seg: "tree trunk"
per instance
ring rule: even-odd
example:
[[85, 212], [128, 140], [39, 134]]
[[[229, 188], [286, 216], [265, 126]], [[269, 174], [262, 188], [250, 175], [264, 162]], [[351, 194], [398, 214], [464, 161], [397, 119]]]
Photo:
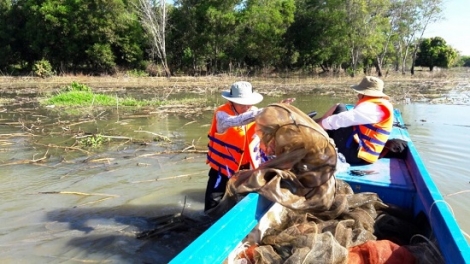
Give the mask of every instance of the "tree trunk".
[[382, 69], [381, 65], [382, 64], [377, 62], [375, 66], [376, 67], [376, 71], [378, 75], [378, 77], [383, 77]]
[[148, 34], [150, 42], [152, 45], [152, 49], [156, 54], [161, 63], [165, 73], [166, 77], [171, 77], [171, 72], [169, 66], [167, 62], [166, 43], [167, 10], [165, 0], [154, 1], [144, 0], [139, 0], [138, 4], [135, 4], [138, 16], [141, 22], [143, 28]]

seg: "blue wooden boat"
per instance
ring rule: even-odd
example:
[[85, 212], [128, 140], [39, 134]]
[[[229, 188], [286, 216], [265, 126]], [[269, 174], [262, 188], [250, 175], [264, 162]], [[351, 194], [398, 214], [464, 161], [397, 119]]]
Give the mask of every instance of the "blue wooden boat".
[[[383, 202], [394, 204], [413, 213], [415, 217], [425, 217], [438, 244], [441, 253], [447, 264], [459, 264], [470, 263], [470, 247], [463, 233], [458, 225], [451, 209], [444, 199], [423, 163], [404, 125], [400, 112], [395, 110], [395, 120], [398, 126], [394, 126], [391, 137], [398, 138], [408, 141], [408, 152], [405, 159], [384, 158], [373, 164], [361, 166], [351, 166], [348, 170], [374, 171], [375, 173], [359, 177], [351, 175], [348, 171], [337, 174], [337, 178], [344, 180], [349, 183], [355, 192], [376, 192]], [[258, 224], [260, 220], [273, 206], [271, 202], [256, 193], [249, 194], [174, 258], [170, 263], [174, 264], [187, 263], [222, 263], [229, 255]]]

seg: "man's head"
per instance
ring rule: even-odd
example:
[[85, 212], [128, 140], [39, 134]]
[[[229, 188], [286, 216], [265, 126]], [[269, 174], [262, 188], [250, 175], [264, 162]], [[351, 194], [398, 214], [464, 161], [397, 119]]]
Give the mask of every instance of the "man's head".
[[356, 85], [352, 85], [351, 88], [353, 89], [359, 94], [372, 97], [382, 97], [388, 99], [389, 97], [385, 94], [383, 93], [384, 83], [382, 80], [376, 77], [370, 76], [365, 76], [360, 83]]

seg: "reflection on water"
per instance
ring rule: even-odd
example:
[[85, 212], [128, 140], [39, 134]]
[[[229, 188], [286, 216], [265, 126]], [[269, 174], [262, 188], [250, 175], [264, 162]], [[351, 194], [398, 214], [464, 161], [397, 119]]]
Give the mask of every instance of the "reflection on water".
[[[15, 136], [2, 136], [0, 158], [0, 222], [0, 263], [11, 263], [111, 262], [115, 263], [134, 262], [165, 263], [191, 240], [192, 236], [164, 235], [158, 239], [140, 240], [135, 238], [135, 233], [154, 228], [152, 217], [181, 212], [184, 207], [184, 214], [194, 218], [201, 218], [208, 170], [204, 153], [160, 153], [169, 147], [178, 151], [193, 144], [197, 149], [205, 150], [207, 142], [206, 135], [211, 118], [211, 111], [195, 118], [190, 117], [143, 115], [137, 113], [117, 115], [116, 111], [110, 109], [95, 122], [84, 122], [77, 126], [69, 126], [81, 120], [70, 120], [62, 125], [57, 120], [68, 120], [64, 114], [52, 113], [43, 108], [36, 117], [30, 113], [16, 114], [1, 113], [2, 124], [17, 122], [19, 118], [39, 120], [48, 131], [43, 137], [27, 136], [20, 123], [0, 126], [0, 135], [19, 133]], [[470, 200], [469, 184], [470, 167], [466, 165], [470, 144], [467, 138], [470, 133], [470, 123], [465, 115], [470, 109], [470, 105], [397, 104], [402, 111], [410, 133], [427, 167], [446, 199], [452, 207], [459, 223], [466, 232], [470, 234], [470, 223], [464, 219], [470, 211], [464, 202]], [[48, 145], [68, 142], [73, 132], [80, 131], [130, 137], [145, 144], [122, 143], [97, 153], [88, 153], [43, 147]], [[334, 103], [353, 100], [355, 98], [340, 98], [295, 94], [284, 97], [297, 97], [295, 105], [305, 112], [316, 111], [321, 115]], [[164, 146], [152, 140], [152, 134], [144, 131], [160, 134], [171, 138], [173, 143]], [[280, 97], [266, 97], [261, 106], [280, 101]], [[47, 153], [48, 161], [19, 163], [41, 158]]]
[[[181, 212], [184, 206], [184, 215], [196, 218], [201, 216], [207, 168], [202, 154], [182, 153], [158, 154], [170, 147], [183, 150], [194, 139], [196, 145], [206, 129], [206, 119], [198, 124], [192, 123], [192, 129], [185, 126], [190, 120], [179, 118], [161, 118], [156, 116], [133, 118], [123, 114], [118, 122], [115, 114], [111, 111], [106, 119], [82, 123], [78, 126], [71, 125], [81, 120], [69, 120], [55, 113], [41, 113], [41, 127], [49, 130], [43, 137], [34, 137], [18, 124], [1, 126], [2, 146], [0, 169], [0, 220], [2, 224], [0, 231], [0, 263], [88, 262], [110, 262], [165, 263], [193, 238], [186, 232], [184, 237], [164, 236], [157, 239], [139, 240], [135, 238], [135, 233], [154, 228], [153, 217]], [[43, 147], [49, 144], [71, 146], [70, 138], [78, 131], [132, 137], [137, 143], [118, 144], [94, 154], [77, 151]], [[160, 134], [171, 138], [174, 143], [153, 142], [153, 134], [144, 131]], [[4, 124], [18, 120], [18, 114], [3, 113], [1, 119]], [[33, 162], [46, 155], [48, 159], [42, 162]], [[21, 116], [24, 123], [29, 123], [26, 114]], [[63, 126], [68, 126], [67, 130], [61, 131]], [[59, 124], [58, 119], [68, 122]]]
[[470, 142], [467, 137], [470, 133], [470, 121], [467, 114], [470, 110], [470, 105], [443, 105], [411, 104], [403, 107], [403, 115], [406, 123], [410, 123], [409, 133], [431, 175], [436, 183], [445, 199], [451, 205], [460, 226], [467, 234], [470, 234], [470, 222], [466, 219], [470, 211], [467, 203], [470, 199], [470, 166], [468, 166]]

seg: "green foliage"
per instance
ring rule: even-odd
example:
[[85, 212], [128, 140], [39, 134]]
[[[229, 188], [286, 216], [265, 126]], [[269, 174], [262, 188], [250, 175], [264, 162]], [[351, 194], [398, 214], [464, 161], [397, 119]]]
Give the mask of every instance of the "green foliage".
[[87, 84], [82, 84], [74, 81], [69, 85], [62, 88], [62, 91], [66, 92], [75, 91], [92, 92], [92, 88], [86, 85]]
[[[134, 19], [128, 19], [133, 16], [127, 11], [131, 2], [119, 0], [100, 1], [102, 0], [80, 1], [42, 0], [26, 0], [22, 1], [12, 1], [12, 9], [6, 15], [4, 20], [9, 22], [7, 27], [0, 27], [0, 47], [11, 47], [9, 59], [14, 56], [14, 63], [24, 65], [33, 65], [34, 61], [43, 58], [49, 61], [54, 69], [69, 72], [77, 70], [86, 71], [95, 73], [112, 72], [117, 63], [124, 66], [138, 65], [139, 60], [143, 60], [143, 51], [144, 47], [143, 34], [140, 24]], [[1, 35], [7, 32], [10, 36], [7, 43], [2, 43]]]
[[36, 62], [35, 62], [33, 66], [33, 71], [37, 77], [38, 76], [44, 78], [49, 77], [54, 75], [54, 73], [51, 65], [50, 62], [44, 59], [41, 60]]
[[111, 49], [111, 45], [109, 44], [103, 44], [95, 43], [87, 50], [85, 52], [88, 56], [88, 58], [90, 62], [93, 66], [93, 68], [99, 71], [108, 71], [112, 70], [115, 65], [116, 65], [114, 61], [114, 55]]
[[131, 77], [148, 77], [149, 75], [146, 71], [138, 69], [134, 69], [127, 71], [127, 75]]
[[132, 97], [120, 98], [113, 96], [102, 94], [95, 94], [91, 92], [85, 91], [70, 91], [66, 92], [63, 92], [50, 98], [44, 100], [42, 103], [46, 105], [67, 106], [77, 106], [81, 107], [94, 106], [107, 106], [111, 107], [120, 106], [132, 107], [153, 106], [159, 106], [166, 103], [158, 100], [138, 100]]
[[100, 134], [95, 134], [83, 138], [78, 142], [83, 146], [92, 148], [96, 148], [100, 147], [106, 143], [110, 142], [110, 141], [109, 137], [106, 137]]
[[470, 67], [470, 56], [462, 56], [460, 59], [460, 66], [466, 67]]
[[155, 100], [138, 100], [131, 97], [119, 98], [115, 96], [93, 93], [91, 88], [85, 84], [83, 84], [76, 82], [72, 82], [71, 84], [62, 88], [60, 93], [42, 101], [42, 104], [48, 105], [65, 106], [77, 106], [81, 107], [94, 106], [108, 106], [112, 107], [117, 106], [133, 107], [152, 106], [159, 106], [165, 104], [178, 104], [182, 101], [189, 103], [196, 102], [200, 104], [201, 102], [194, 99], [189, 100], [184, 98], [178, 101], [168, 100], [170, 101]]
[[246, 63], [251, 66], [261, 66], [265, 67], [278, 66], [283, 60], [283, 56], [286, 52], [285, 47], [282, 41], [283, 37], [290, 25], [294, 22], [295, 4], [294, 0], [279, 0], [265, 1], [253, 0], [247, 2], [246, 7], [240, 12], [240, 39], [238, 47], [239, 54], [243, 54]]
[[[168, 64], [173, 72], [184, 74], [208, 73], [212, 74], [236, 70], [242, 74], [259, 70], [301, 69], [311, 71], [319, 66], [325, 71], [348, 67], [351, 74], [359, 73], [361, 63], [367, 68], [383, 65], [391, 65], [405, 69], [414, 57], [416, 39], [428, 25], [439, 21], [443, 0], [415, 0], [399, 1], [377, 0], [218, 0], [176, 0], [169, 2], [165, 39]], [[136, 1], [112, 0], [67, 1], [59, 0], [32, 0], [10, 1], [0, 1], [0, 74], [36, 72], [38, 76], [46, 77], [56, 73], [79, 73], [95, 75], [112, 74], [119, 70], [123, 70], [133, 77], [146, 77], [142, 69], [154, 77], [163, 73], [155, 59], [162, 55], [150, 43], [151, 35], [144, 27], [135, 8]], [[452, 50], [440, 50], [441, 58], [432, 58], [435, 66], [456, 64]], [[156, 7], [155, 14], [159, 18], [163, 18]], [[419, 60], [429, 58], [421, 54]]]
[[185, 47], [183, 51], [183, 55], [181, 59], [182, 63], [182, 66], [187, 69], [190, 69], [193, 65], [195, 57], [195, 56], [190, 47]]
[[88, 91], [69, 91], [67, 92], [63, 92], [48, 99], [44, 102], [49, 105], [66, 106], [88, 106], [92, 105], [111, 106], [115, 105], [115, 101], [114, 97], [106, 95], [100, 94], [94, 94]]
[[296, 1], [295, 21], [288, 29], [285, 38], [293, 48], [290, 54], [294, 54], [297, 50], [299, 55], [297, 62], [298, 67], [321, 65], [326, 70], [333, 65], [348, 61], [349, 50], [345, 43], [345, 38], [348, 34], [348, 26], [344, 18], [345, 16], [341, 8], [337, 8], [340, 4], [336, 1], [328, 1], [326, 2], [314, 0]]
[[452, 66], [456, 61], [458, 54], [451, 46], [447, 46], [446, 42], [442, 37], [438, 37], [423, 39], [420, 44], [415, 65], [420, 66], [429, 67], [431, 72], [435, 66], [440, 67], [447, 68]]
[[119, 100], [118, 103], [119, 105], [128, 106], [137, 106], [150, 105], [154, 104], [151, 101], [145, 100], [140, 101], [134, 98], [128, 97], [121, 99], [117, 99]]

